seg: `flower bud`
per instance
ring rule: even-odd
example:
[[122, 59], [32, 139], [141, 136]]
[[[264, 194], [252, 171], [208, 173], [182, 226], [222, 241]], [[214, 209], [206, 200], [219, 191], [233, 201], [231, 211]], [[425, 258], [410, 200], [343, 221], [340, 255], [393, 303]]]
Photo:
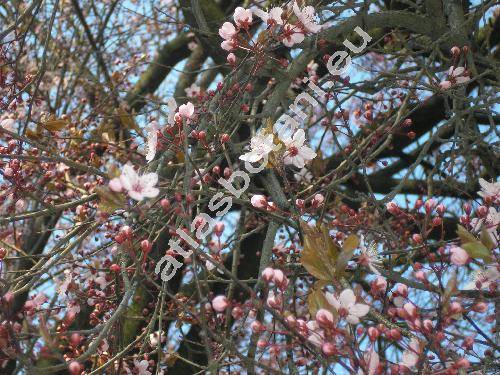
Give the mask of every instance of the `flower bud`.
[[265, 331], [265, 327], [261, 322], [257, 321], [253, 321], [250, 326], [253, 333], [259, 333]]
[[254, 207], [259, 208], [265, 208], [267, 205], [268, 204], [267, 199], [264, 195], [253, 195], [251, 199], [251, 203]]
[[146, 240], [141, 241], [141, 250], [145, 253], [149, 253], [151, 251], [152, 247], [152, 245], [149, 240], [145, 239]]
[[220, 222], [218, 222], [214, 227], [214, 232], [217, 237], [221, 237], [222, 234], [225, 228], [225, 227], [224, 223]]
[[417, 244], [421, 244], [423, 243], [423, 239], [421, 235], [422, 234], [415, 233], [417, 234], [413, 234], [412, 237], [413, 241]]
[[396, 202], [388, 202], [386, 205], [387, 211], [394, 215], [397, 215], [400, 211], [400, 209]]
[[329, 342], [325, 342], [327, 343], [323, 343], [321, 347], [322, 352], [327, 356], [331, 356], [335, 354], [336, 352], [336, 348], [334, 344]]
[[441, 216], [443, 216], [445, 212], [445, 206], [443, 204], [439, 204], [436, 208], [436, 212]]
[[273, 280], [274, 276], [274, 272], [273, 268], [269, 267], [266, 267], [262, 272], [262, 278], [266, 283], [270, 283]]
[[457, 46], [453, 46], [450, 51], [453, 57], [458, 57], [460, 55], [461, 51], [459, 47]]
[[332, 326], [334, 320], [333, 319], [333, 314], [329, 311], [325, 309], [321, 309], [317, 311], [315, 318], [318, 323], [319, 324], [324, 327], [327, 327]]
[[429, 214], [433, 211], [437, 204], [437, 202], [433, 199], [431, 198], [426, 201], [424, 207], [425, 205], [425, 210], [427, 214]]
[[472, 306], [472, 310], [479, 313], [483, 313], [486, 312], [488, 307], [486, 303], [484, 302], [477, 302]]
[[380, 331], [375, 327], [369, 327], [368, 330], [368, 334], [370, 341], [374, 342], [375, 341], [376, 341], [380, 334]]

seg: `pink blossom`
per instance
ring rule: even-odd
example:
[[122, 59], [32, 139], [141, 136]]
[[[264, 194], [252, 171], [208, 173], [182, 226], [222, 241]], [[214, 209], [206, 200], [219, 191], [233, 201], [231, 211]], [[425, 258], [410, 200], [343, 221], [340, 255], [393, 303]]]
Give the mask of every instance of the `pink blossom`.
[[406, 313], [410, 318], [415, 319], [417, 316], [417, 309], [415, 305], [409, 302], [404, 304], [403, 308]]
[[270, 267], [266, 267], [262, 272], [262, 279], [266, 282], [268, 283], [272, 281], [274, 277], [274, 269]]
[[335, 344], [331, 342], [326, 342], [322, 344], [321, 349], [323, 353], [327, 356], [331, 356], [338, 352], [337, 351]]
[[221, 45], [222, 48], [227, 51], [230, 51], [235, 49], [237, 45], [237, 42], [233, 40], [226, 40], [222, 42]]
[[252, 21], [252, 11], [248, 9], [245, 9], [241, 7], [237, 7], [234, 11], [234, 20], [237, 26], [244, 28], [247, 28], [251, 25]]
[[216, 236], [220, 237], [222, 234], [225, 228], [225, 226], [223, 222], [217, 222], [214, 227], [214, 232]]
[[274, 7], [276, 8], [272, 8], [269, 12], [266, 12], [260, 9], [254, 9], [253, 12], [257, 17], [261, 18], [263, 22], [267, 24], [269, 26], [279, 25], [283, 25], [283, 21], [282, 17], [283, 9], [279, 7]]
[[455, 265], [460, 266], [467, 264], [470, 258], [467, 252], [463, 248], [456, 246], [452, 246], [450, 249], [451, 256], [450, 258], [451, 262]]
[[110, 180], [109, 185], [110, 189], [115, 192], [121, 192], [123, 188], [119, 177], [117, 177]]
[[386, 278], [382, 276], [378, 276], [373, 282], [372, 286], [372, 290], [376, 293], [384, 292], [387, 288], [387, 282]]
[[372, 347], [362, 355], [365, 363], [365, 365], [364, 369], [359, 369], [357, 375], [375, 375], [377, 371], [379, 364], [380, 360], [379, 359], [379, 355], [375, 352], [373, 347]]
[[267, 300], [266, 302], [268, 306], [272, 308], [277, 309], [281, 308], [282, 302], [282, 300], [280, 296], [276, 294], [272, 291], [270, 291], [268, 295]]
[[219, 29], [219, 34], [222, 38], [226, 40], [230, 40], [234, 38], [237, 34], [238, 33], [236, 29], [233, 24], [229, 22], [225, 22]]
[[315, 194], [315, 195], [312, 201], [312, 205], [315, 207], [318, 207], [323, 204], [325, 198], [324, 197], [322, 194]]
[[330, 292], [326, 292], [325, 296], [328, 302], [338, 311], [340, 316], [345, 317], [347, 321], [352, 324], [357, 324], [360, 322], [360, 318], [368, 314], [370, 307], [367, 305], [359, 303], [356, 303], [356, 298], [353, 291], [350, 289], [346, 289], [340, 293], [339, 299]]
[[[158, 175], [155, 173], [148, 173], [141, 176], [138, 175], [130, 164], [126, 164], [123, 168], [123, 171], [119, 179], [123, 189], [127, 191], [129, 196], [136, 201], [140, 201], [146, 198], [154, 198], [159, 194], [159, 190], [155, 186], [158, 181]], [[112, 184], [116, 189], [118, 184], [115, 179]]]
[[409, 344], [409, 348], [403, 352], [401, 364], [409, 368], [410, 368], [416, 365], [420, 356], [421, 350], [420, 343], [418, 339], [414, 338], [412, 338]]
[[227, 296], [221, 295], [217, 296], [212, 300], [212, 305], [213, 309], [217, 312], [223, 312], [229, 305], [229, 303], [226, 297]]
[[316, 321], [310, 321], [306, 324], [308, 335], [308, 341], [318, 347], [321, 347], [324, 341], [324, 331], [321, 329]]
[[321, 26], [317, 24], [314, 20], [315, 16], [315, 9], [311, 6], [307, 6], [302, 9], [300, 9], [298, 5], [295, 1], [293, 5], [293, 10], [304, 30], [304, 31], [312, 33], [316, 33], [321, 30]]
[[464, 67], [459, 67], [455, 68], [454, 66], [451, 66], [448, 72], [448, 80], [443, 81], [438, 85], [442, 88], [440, 89], [446, 90], [455, 85], [462, 84], [468, 82], [470, 79], [467, 72]]
[[296, 44], [301, 43], [304, 39], [305, 38], [304, 34], [300, 29], [293, 25], [288, 25], [284, 26], [282, 33], [282, 38], [283, 44], [287, 47], [291, 47]]
[[15, 122], [15, 120], [10, 118], [7, 118], [0, 121], [0, 127], [1, 127], [9, 131], [13, 131]]
[[154, 121], [152, 121], [147, 128], [147, 152], [145, 157], [148, 162], [152, 161], [156, 155], [157, 145], [158, 136], [157, 133], [160, 128], [158, 122]]
[[184, 90], [187, 96], [190, 97], [194, 97], [198, 96], [201, 92], [201, 88], [195, 83], [194, 83], [189, 87]]
[[275, 146], [274, 143], [274, 138], [273, 134], [266, 134], [259, 132], [251, 138], [250, 143], [250, 151], [240, 156], [239, 159], [245, 161], [252, 163], [258, 162], [267, 156], [270, 152], [272, 152]]
[[484, 199], [491, 198], [494, 204], [500, 204], [500, 182], [494, 182], [490, 183], [485, 180], [482, 178], [480, 178], [479, 181], [481, 187], [481, 191], [477, 193], [480, 196]]
[[141, 360], [140, 362], [136, 360], [134, 360], [134, 364], [135, 368], [137, 371], [137, 375], [151, 375], [151, 372], [147, 370], [149, 366], [149, 362], [146, 360]]
[[189, 102], [187, 102], [187, 103], [180, 106], [179, 107], [178, 112], [180, 116], [184, 118], [189, 119], [193, 116], [194, 112], [194, 107], [193, 103]]
[[150, 345], [153, 347], [155, 347], [160, 343], [165, 341], [166, 339], [165, 333], [162, 331], [158, 331], [151, 333], [149, 336]]

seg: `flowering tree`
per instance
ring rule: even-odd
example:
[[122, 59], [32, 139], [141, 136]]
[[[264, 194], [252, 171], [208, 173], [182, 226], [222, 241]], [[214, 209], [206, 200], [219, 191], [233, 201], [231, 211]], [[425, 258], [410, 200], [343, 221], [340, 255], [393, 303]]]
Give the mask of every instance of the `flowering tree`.
[[497, 123], [500, 14], [495, 1], [469, 2], [452, 0], [344, 2], [232, 2], [207, 0], [151, 1], [8, 0], [0, 3], [0, 298], [0, 366], [2, 374], [257, 374], [371, 374], [484, 374], [498, 372], [500, 295], [498, 291], [500, 200]]

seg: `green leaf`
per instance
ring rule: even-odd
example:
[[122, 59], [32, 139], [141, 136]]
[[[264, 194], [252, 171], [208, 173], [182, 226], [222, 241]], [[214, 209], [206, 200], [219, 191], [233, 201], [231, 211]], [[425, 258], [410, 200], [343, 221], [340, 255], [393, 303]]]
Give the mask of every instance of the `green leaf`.
[[334, 307], [328, 303], [324, 294], [320, 289], [313, 289], [311, 293], [308, 295], [307, 300], [309, 311], [312, 317], [314, 318], [318, 310], [323, 309], [330, 311], [333, 315], [336, 320], [338, 314]]
[[493, 240], [490, 234], [484, 226], [481, 231], [480, 239], [482, 244], [487, 248], [490, 250], [493, 250], [496, 246], [496, 244]]
[[110, 214], [119, 209], [123, 209], [126, 205], [126, 197], [122, 194], [111, 191], [108, 187], [100, 186], [95, 189], [95, 191], [98, 195], [100, 199], [99, 210]]
[[472, 258], [477, 258], [482, 259], [487, 262], [491, 262], [493, 260], [492, 258], [491, 251], [480, 242], [478, 241], [473, 241], [475, 242], [470, 242], [466, 243], [461, 246]]
[[461, 225], [457, 225], [457, 234], [459, 238], [460, 238], [462, 243], [473, 242], [477, 241], [477, 239], [462, 226]]

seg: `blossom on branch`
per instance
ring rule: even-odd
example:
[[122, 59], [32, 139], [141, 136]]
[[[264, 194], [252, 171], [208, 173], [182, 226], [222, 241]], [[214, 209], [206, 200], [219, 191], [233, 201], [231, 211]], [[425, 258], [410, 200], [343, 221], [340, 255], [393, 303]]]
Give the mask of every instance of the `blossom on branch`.
[[367, 305], [359, 303], [356, 303], [356, 298], [354, 292], [350, 289], [346, 289], [340, 293], [340, 295], [338, 298], [328, 291], [325, 295], [328, 302], [338, 311], [340, 316], [345, 318], [347, 322], [353, 324], [357, 324], [360, 322], [360, 318], [368, 314], [370, 307]]
[[155, 173], [148, 173], [141, 176], [138, 174], [130, 164], [126, 164], [123, 168], [122, 174], [117, 178], [113, 178], [109, 183], [111, 190], [116, 191], [125, 190], [131, 198], [137, 201], [141, 201], [145, 198], [155, 198], [159, 193], [159, 189], [155, 187], [158, 181], [158, 175]]

